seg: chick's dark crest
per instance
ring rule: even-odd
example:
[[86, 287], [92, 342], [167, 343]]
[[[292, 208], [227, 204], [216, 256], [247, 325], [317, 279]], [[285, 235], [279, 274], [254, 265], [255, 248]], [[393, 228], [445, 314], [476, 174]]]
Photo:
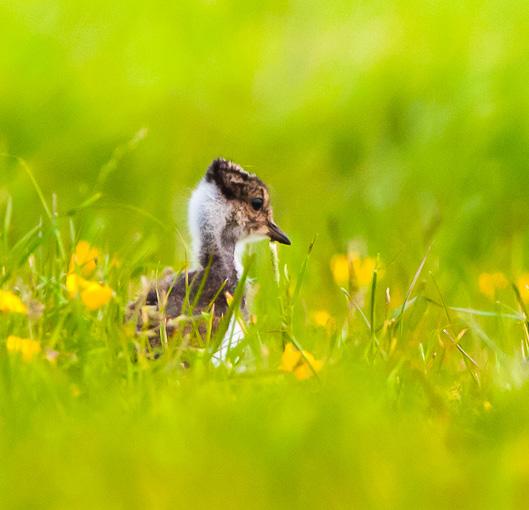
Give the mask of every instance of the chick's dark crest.
[[[136, 318], [138, 331], [145, 331], [152, 346], [160, 344], [160, 325], [170, 337], [178, 332], [184, 335], [189, 332], [189, 326], [179, 319], [188, 314], [198, 315], [204, 312], [213, 312], [213, 330], [215, 330], [228, 308], [227, 295], [235, 292], [242, 269], [238, 254], [245, 243], [265, 238], [285, 244], [290, 244], [290, 240], [274, 222], [268, 188], [257, 176], [248, 172], [234, 162], [219, 158], [212, 162], [206, 173], [193, 192], [189, 202], [188, 216], [189, 226], [193, 242], [193, 254], [198, 269], [185, 274], [168, 273], [164, 278], [153, 283], [147, 293], [130, 306], [129, 310]], [[191, 311], [189, 303], [194, 303]], [[205, 328], [199, 327], [201, 333]]]

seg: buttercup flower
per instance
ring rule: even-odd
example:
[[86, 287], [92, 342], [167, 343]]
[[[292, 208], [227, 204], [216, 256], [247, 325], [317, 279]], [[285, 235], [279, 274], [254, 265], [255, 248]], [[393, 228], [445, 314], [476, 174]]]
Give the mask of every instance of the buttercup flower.
[[313, 376], [315, 372], [319, 372], [324, 364], [320, 361], [315, 359], [311, 353], [303, 351], [303, 355], [291, 342], [286, 345], [282, 356], [280, 368], [283, 371], [293, 373], [298, 380], [304, 380]]
[[31, 339], [27, 339], [11, 335], [7, 339], [6, 343], [6, 347], [9, 352], [16, 353], [21, 353], [22, 359], [26, 362], [30, 362], [35, 356], [41, 352], [41, 345], [39, 341]]
[[348, 283], [349, 275], [349, 261], [346, 255], [340, 254], [336, 254], [331, 258], [330, 265], [332, 274], [335, 281], [338, 285], [345, 285]]
[[9, 291], [0, 290], [0, 312], [11, 313], [27, 314], [28, 311], [26, 306], [17, 295]]
[[94, 272], [97, 266], [98, 257], [100, 256], [98, 249], [93, 247], [86, 241], [79, 241], [73, 254], [70, 260], [69, 273], [77, 272], [83, 276], [88, 277]]
[[312, 319], [315, 324], [322, 327], [326, 327], [331, 319], [331, 316], [327, 310], [321, 309], [317, 310], [312, 313]]
[[67, 276], [66, 286], [68, 293], [72, 299], [80, 296], [81, 300], [88, 310], [95, 310], [100, 308], [107, 304], [111, 299], [113, 293], [111, 288], [107, 285], [85, 279], [76, 274], [71, 274]]
[[88, 310], [95, 310], [100, 308], [107, 304], [111, 300], [113, 292], [109, 286], [95, 282], [88, 282], [84, 289], [80, 292], [81, 300]]
[[529, 273], [523, 273], [517, 280], [517, 285], [522, 299], [525, 303], [529, 303]]
[[366, 287], [371, 283], [374, 272], [376, 268], [376, 259], [372, 257], [361, 257], [358, 252], [351, 252], [348, 254], [337, 254], [332, 257], [330, 262], [331, 272], [336, 283], [341, 286], [346, 286], [350, 278], [360, 287]]
[[499, 272], [493, 273], [484, 273], [480, 274], [478, 281], [479, 290], [482, 294], [491, 299], [494, 299], [498, 290], [505, 289], [509, 284], [508, 280], [503, 273]]
[[75, 274], [68, 274], [66, 280], [66, 287], [70, 298], [74, 298], [78, 296], [81, 286], [88, 280], [82, 279], [79, 275]]
[[90, 246], [86, 241], [80, 241], [76, 247], [76, 249], [70, 260], [69, 272], [66, 279], [66, 288], [71, 300], [79, 297], [87, 309], [94, 310], [101, 308], [111, 300], [113, 293], [112, 289], [107, 285], [86, 278], [94, 273], [99, 255], [99, 251], [95, 248]]

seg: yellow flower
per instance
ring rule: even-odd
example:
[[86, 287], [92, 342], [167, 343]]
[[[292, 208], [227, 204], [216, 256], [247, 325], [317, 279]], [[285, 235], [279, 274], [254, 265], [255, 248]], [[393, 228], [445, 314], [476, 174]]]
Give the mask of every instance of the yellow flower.
[[83, 279], [79, 275], [75, 274], [76, 273], [67, 275], [66, 282], [66, 287], [70, 298], [76, 298], [79, 293], [79, 291], [82, 286], [87, 280]]
[[107, 304], [111, 300], [113, 293], [112, 289], [107, 285], [86, 279], [96, 271], [98, 258], [100, 254], [98, 249], [93, 247], [87, 241], [80, 241], [77, 245], [75, 251], [70, 260], [69, 271], [66, 280], [66, 289], [71, 299], [79, 297], [88, 310], [96, 310]]
[[95, 310], [100, 308], [107, 304], [111, 299], [113, 293], [111, 288], [107, 285], [92, 281], [87, 280], [76, 274], [71, 274], [67, 276], [66, 284], [67, 290], [71, 298], [74, 299], [80, 295], [81, 300], [88, 310]]
[[28, 311], [26, 306], [17, 295], [9, 291], [0, 290], [0, 312], [7, 312], [23, 314], [27, 314]]
[[326, 327], [331, 319], [331, 316], [327, 310], [321, 309], [317, 310], [312, 313], [312, 319], [315, 324], [322, 327]]
[[484, 273], [480, 274], [478, 281], [479, 290], [482, 294], [491, 299], [494, 299], [498, 290], [504, 289], [508, 286], [509, 282], [503, 273], [499, 272], [494, 273]]
[[301, 359], [301, 355], [299, 351], [295, 347], [292, 343], [288, 343], [285, 347], [284, 351], [282, 355], [280, 369], [287, 372], [292, 372]]
[[31, 361], [35, 356], [41, 352], [41, 345], [39, 341], [31, 339], [26, 339], [11, 335], [7, 338], [6, 347], [9, 352], [19, 353], [22, 355], [22, 359], [26, 362]]
[[280, 368], [283, 371], [293, 373], [298, 380], [304, 380], [309, 378], [321, 370], [323, 363], [320, 361], [315, 359], [311, 353], [304, 351], [301, 353], [291, 342], [286, 345], [282, 356]]
[[341, 254], [337, 254], [332, 257], [330, 262], [331, 270], [335, 281], [339, 286], [346, 286], [350, 279], [359, 287], [365, 287], [370, 284], [377, 264], [376, 259], [372, 257], [361, 257], [358, 252], [351, 252], [347, 255]]
[[69, 268], [69, 273], [77, 272], [86, 277], [90, 276], [95, 271], [99, 255], [100, 255], [98, 249], [94, 248], [86, 241], [79, 241], [72, 256], [71, 256]]
[[331, 259], [330, 263], [331, 269], [334, 279], [337, 284], [342, 286], [347, 285], [349, 278], [349, 261], [346, 255], [340, 254], [335, 254]]
[[111, 300], [113, 292], [109, 286], [95, 282], [89, 282], [81, 293], [81, 300], [88, 310], [95, 310], [100, 308], [107, 304]]
[[525, 303], [529, 303], [529, 273], [525, 273], [520, 276], [517, 280], [517, 285], [519, 289], [522, 299]]

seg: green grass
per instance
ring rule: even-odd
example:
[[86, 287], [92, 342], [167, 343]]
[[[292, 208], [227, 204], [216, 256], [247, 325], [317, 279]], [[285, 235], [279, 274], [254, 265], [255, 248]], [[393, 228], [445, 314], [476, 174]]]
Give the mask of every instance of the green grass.
[[[234, 1], [128, 2], [4, 2], [0, 4], [0, 289], [15, 291], [29, 308], [29, 316], [0, 312], [0, 507], [5, 508], [525, 508], [529, 490], [527, 291], [523, 277], [529, 270], [529, 181], [528, 8], [521, 0], [436, 4], [410, 0], [395, 2], [238, 2]], [[280, 248], [277, 268], [267, 243], [254, 246], [250, 274], [255, 290], [246, 340], [227, 366], [213, 367], [206, 351], [184, 352], [173, 342], [157, 361], [136, 354], [139, 340], [124, 321], [125, 306], [141, 288], [141, 275], [159, 275], [167, 264], [179, 269], [187, 264], [186, 199], [211, 160], [220, 155], [232, 158], [270, 183], [276, 219], [294, 243]], [[96, 276], [115, 291], [110, 304], [93, 312], [67, 294], [66, 280], [71, 254], [80, 239], [101, 249]], [[284, 345], [290, 341], [324, 363], [316, 376], [301, 381], [279, 369]], [[331, 270], [331, 257], [350, 251], [377, 261], [376, 271], [337, 285]], [[8, 335], [39, 339], [43, 350], [29, 362], [6, 348]], [[480, 291], [479, 275], [498, 272], [506, 276], [493, 296]], [[326, 311], [331, 319], [325, 327], [315, 322], [316, 311]]]

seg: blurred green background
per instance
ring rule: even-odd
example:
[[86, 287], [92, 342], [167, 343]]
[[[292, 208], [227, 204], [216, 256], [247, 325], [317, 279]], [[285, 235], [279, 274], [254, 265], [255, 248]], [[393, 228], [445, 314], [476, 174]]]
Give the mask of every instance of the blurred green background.
[[[46, 193], [56, 192], [63, 212], [88, 197], [102, 168], [120, 148], [125, 147], [102, 189], [107, 199], [89, 219], [100, 231], [100, 239], [115, 245], [128, 236], [155, 228], [146, 218], [119, 209], [117, 203], [140, 207], [168, 224], [174, 221], [185, 231], [185, 199], [211, 160], [219, 154], [233, 159], [262, 176], [273, 188], [276, 214], [297, 245], [307, 245], [315, 233], [320, 234], [321, 257], [342, 248], [351, 237], [369, 239], [369, 252], [383, 252], [387, 258], [420, 256], [434, 234], [446, 262], [456, 265], [488, 257], [496, 246], [524, 239], [529, 220], [526, 197], [529, 181], [527, 162], [529, 134], [528, 5], [520, 1], [429, 3], [417, 1], [315, 2], [182, 1], [174, 2], [80, 2], [52, 1], [0, 2], [0, 150], [27, 159]], [[17, 224], [21, 230], [34, 222], [37, 209], [35, 194], [12, 160], [0, 159], [0, 197], [8, 190], [15, 198]], [[158, 257], [174, 262], [175, 236], [157, 236]], [[146, 137], [131, 150], [125, 145], [144, 128]]]
[[[329, 259], [355, 241], [371, 256], [382, 255], [385, 283], [405, 292], [428, 246], [434, 242], [430, 263], [450, 305], [492, 307], [476, 290], [480, 272], [500, 270], [515, 277], [527, 269], [529, 214], [529, 3], [521, 0], [442, 2], [412, 1], [149, 1], [0, 1], [0, 212], [14, 199], [10, 239], [19, 240], [43, 215], [38, 196], [16, 157], [26, 160], [48, 199], [55, 194], [63, 232], [69, 232], [65, 214], [100, 191], [103, 198], [75, 215], [77, 235], [122, 258], [138, 248], [136, 283], [142, 271], [181, 262], [186, 254], [175, 230], [186, 231], [186, 200], [212, 159], [222, 155], [257, 173], [272, 189], [276, 219], [294, 243], [279, 253], [296, 275], [312, 238], [319, 236], [309, 266], [298, 329], [314, 307], [326, 308], [334, 318], [345, 315], [345, 305], [329, 271]], [[492, 342], [477, 324], [471, 347], [481, 355], [482, 379], [478, 389], [455, 352], [452, 371], [441, 373], [443, 406], [423, 374], [418, 343], [433, 352], [445, 319], [433, 314], [407, 321], [406, 342], [393, 365], [366, 368], [355, 350], [344, 349], [341, 369], [328, 368], [322, 385], [300, 386], [263, 375], [231, 380], [224, 374], [176, 374], [170, 368], [127, 367], [114, 356], [112, 338], [96, 335], [119, 315], [114, 310], [98, 325], [92, 316], [84, 330], [68, 316], [65, 324], [79, 335], [80, 363], [55, 371], [43, 365], [13, 367], [1, 356], [0, 443], [3, 467], [0, 488], [6, 508], [176, 508], [180, 505], [273, 508], [447, 508], [525, 508], [529, 475], [526, 395], [527, 361], [482, 353]], [[518, 352], [523, 329], [490, 319], [488, 331], [509, 354]], [[41, 330], [43, 342], [62, 326], [60, 313], [49, 307]], [[317, 351], [333, 335], [307, 328], [302, 339]], [[409, 368], [405, 397], [398, 396], [401, 367]], [[35, 278], [41, 297], [53, 278]], [[260, 310], [278, 296], [267, 293]], [[115, 287], [124, 303], [129, 289]], [[274, 337], [264, 345], [278, 350]]]

